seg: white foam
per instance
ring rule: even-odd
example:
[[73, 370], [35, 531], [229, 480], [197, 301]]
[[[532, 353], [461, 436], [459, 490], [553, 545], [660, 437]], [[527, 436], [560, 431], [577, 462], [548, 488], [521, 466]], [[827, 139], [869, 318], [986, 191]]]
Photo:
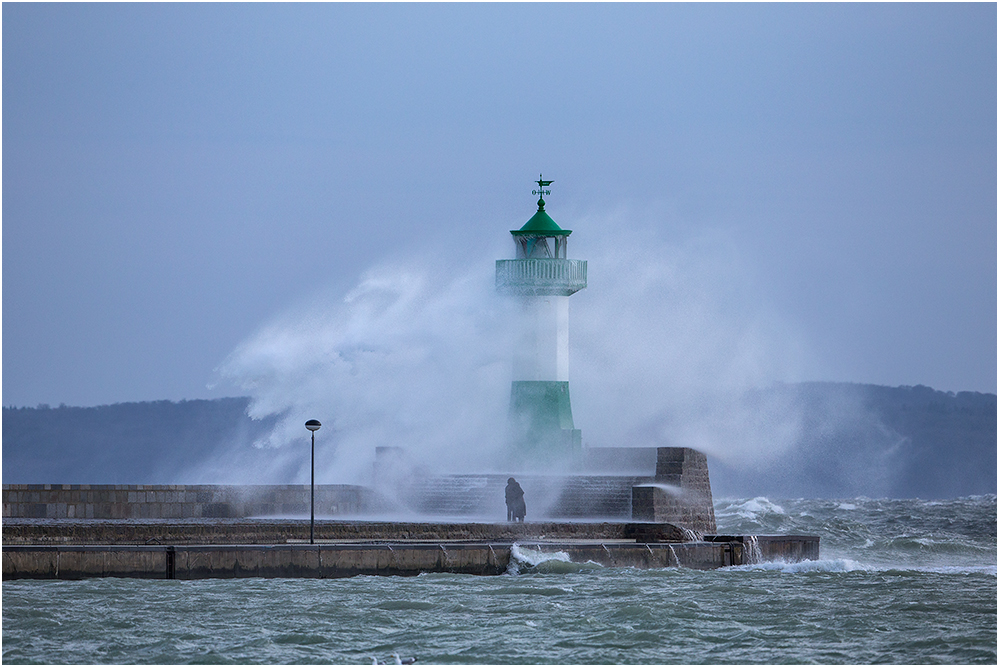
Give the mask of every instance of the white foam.
[[773, 571], [791, 574], [814, 572], [846, 573], [853, 572], [918, 572], [944, 574], [991, 574], [996, 577], [997, 569], [996, 565], [923, 566], [908, 564], [876, 564], [862, 563], [849, 558], [833, 558], [820, 560], [795, 562], [773, 561], [735, 566], [724, 569], [731, 571], [751, 571], [756, 570]]
[[884, 571], [911, 571], [927, 573], [944, 574], [950, 575], [959, 574], [986, 574], [997, 575], [997, 565], [968, 565], [946, 566], [924, 566], [900, 565], [897, 566], [879, 568]]
[[737, 504], [734, 504], [728, 508], [728, 512], [745, 519], [756, 520], [759, 516], [769, 514], [786, 515], [785, 510], [780, 506], [772, 502], [767, 497], [756, 497]]
[[833, 559], [813, 560], [796, 562], [771, 561], [746, 565], [735, 566], [727, 569], [734, 570], [758, 570], [777, 571], [787, 573], [818, 572], [842, 572], [867, 571], [873, 569], [850, 559]]

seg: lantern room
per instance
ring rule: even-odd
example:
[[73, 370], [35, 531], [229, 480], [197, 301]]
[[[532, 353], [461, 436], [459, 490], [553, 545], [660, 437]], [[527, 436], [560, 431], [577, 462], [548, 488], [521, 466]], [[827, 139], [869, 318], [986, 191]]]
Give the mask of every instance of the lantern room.
[[567, 259], [567, 240], [572, 231], [561, 229], [544, 210], [544, 198], [538, 200], [538, 210], [526, 224], [518, 230], [511, 230], [516, 246], [516, 259]]

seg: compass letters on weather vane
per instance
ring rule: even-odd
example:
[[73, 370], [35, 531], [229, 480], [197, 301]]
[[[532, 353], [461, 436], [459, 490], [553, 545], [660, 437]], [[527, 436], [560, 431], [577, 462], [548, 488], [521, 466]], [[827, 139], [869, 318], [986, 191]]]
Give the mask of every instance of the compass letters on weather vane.
[[532, 190], [532, 195], [537, 195], [542, 196], [551, 194], [551, 191], [546, 187], [553, 183], [553, 180], [544, 180], [542, 174], [539, 174], [539, 180], [535, 182], [538, 183], [539, 188], [536, 190]]

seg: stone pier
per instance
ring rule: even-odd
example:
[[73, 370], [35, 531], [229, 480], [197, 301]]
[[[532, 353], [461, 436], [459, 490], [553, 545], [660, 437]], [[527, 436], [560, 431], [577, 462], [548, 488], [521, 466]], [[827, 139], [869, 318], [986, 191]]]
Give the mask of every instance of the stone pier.
[[[92, 577], [128, 577], [166, 579], [266, 577], [334, 578], [368, 574], [404, 576], [436, 571], [494, 576], [508, 571], [516, 547], [543, 553], [563, 552], [575, 563], [614, 567], [710, 569], [745, 564], [754, 554], [745, 536], [715, 536], [693, 541], [679, 528], [666, 524], [616, 523], [461, 524], [322, 521], [316, 524], [316, 544], [308, 544], [308, 521], [285, 522], [231, 521], [207, 522], [44, 521], [8, 520], [3, 524], [3, 579], [76, 579]], [[760, 537], [753, 541], [760, 546], [757, 557], [791, 560], [818, 559], [819, 538], [810, 536]]]
[[[213, 577], [342, 577], [360, 574], [414, 575], [425, 572], [450, 572], [487, 575], [506, 572], [519, 547], [548, 553], [563, 552], [574, 562], [602, 567], [684, 567], [707, 569], [746, 564], [758, 558], [797, 561], [819, 558], [818, 536], [718, 536], [705, 455], [689, 448], [588, 448], [575, 460], [575, 472], [559, 474], [516, 474], [528, 499], [528, 523], [495, 523], [505, 513], [503, 490], [508, 474], [422, 475], [393, 448], [375, 464], [377, 490], [353, 485], [316, 485], [315, 544], [309, 544], [310, 486], [306, 485], [129, 485], [3, 484], [3, 578], [135, 577], [181, 579]], [[364, 521], [375, 516], [421, 516], [421, 521]], [[393, 469], [407, 474], [393, 478]]]

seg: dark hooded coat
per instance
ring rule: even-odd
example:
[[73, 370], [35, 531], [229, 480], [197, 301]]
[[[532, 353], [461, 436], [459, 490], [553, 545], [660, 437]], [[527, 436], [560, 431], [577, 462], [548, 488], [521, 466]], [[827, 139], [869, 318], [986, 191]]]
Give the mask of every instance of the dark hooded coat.
[[505, 497], [508, 513], [508, 520], [523, 520], [526, 515], [526, 506], [523, 489], [515, 479], [511, 477], [505, 489]]

